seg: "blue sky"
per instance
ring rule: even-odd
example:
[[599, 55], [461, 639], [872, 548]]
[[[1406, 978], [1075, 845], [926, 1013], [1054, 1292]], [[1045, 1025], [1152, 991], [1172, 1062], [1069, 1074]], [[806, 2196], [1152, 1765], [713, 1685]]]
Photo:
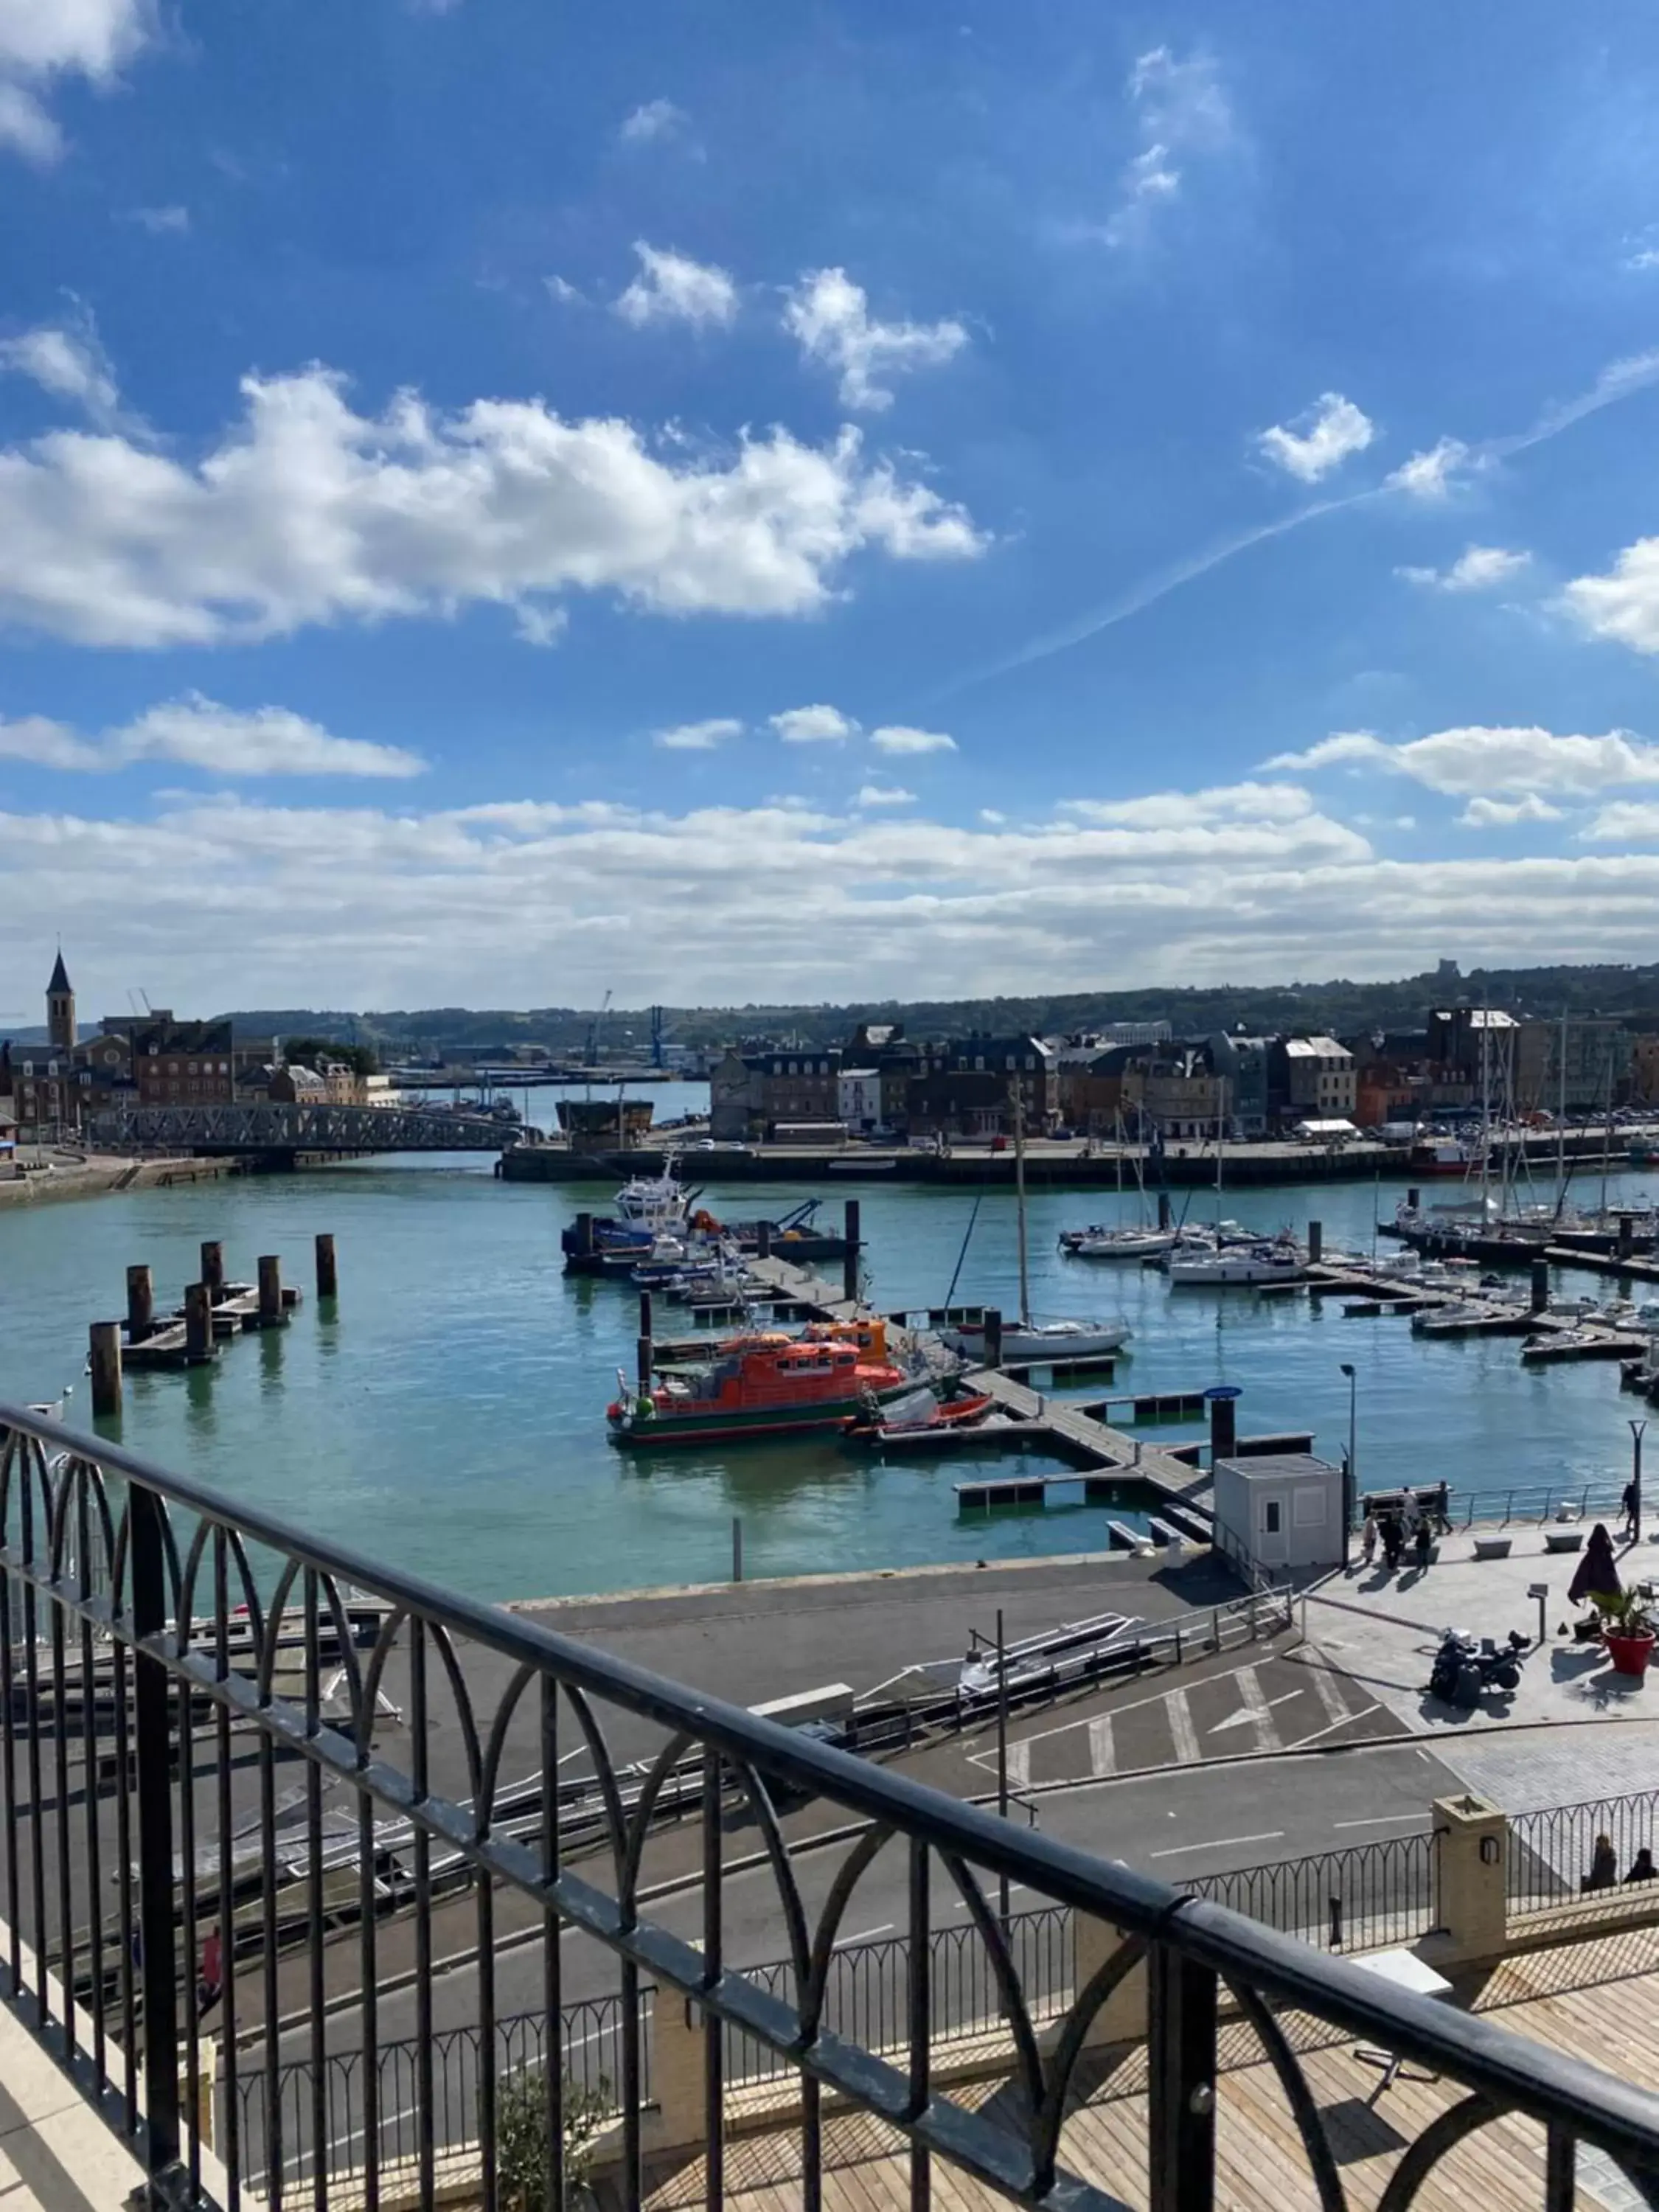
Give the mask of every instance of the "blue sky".
[[543, 0], [67, 0], [0, 4], [0, 1021], [30, 1014], [60, 934], [84, 1002], [369, 1006], [836, 998], [1410, 971], [1434, 960], [1648, 959], [1659, 879], [1659, 23], [1641, 6], [1399, 4], [1389, 10], [885, 4], [552, 9]]

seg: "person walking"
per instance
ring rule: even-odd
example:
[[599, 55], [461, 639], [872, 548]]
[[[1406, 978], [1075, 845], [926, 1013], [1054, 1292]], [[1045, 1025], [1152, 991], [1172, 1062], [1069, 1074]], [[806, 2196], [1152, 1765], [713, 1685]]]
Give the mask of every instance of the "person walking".
[[1373, 1566], [1378, 1542], [1378, 1523], [1375, 1512], [1368, 1510], [1363, 1526], [1361, 1547], [1363, 1568], [1368, 1571]]
[[1427, 1513], [1419, 1516], [1417, 1522], [1414, 1540], [1415, 1565], [1419, 1574], [1425, 1573], [1431, 1563], [1432, 1543], [1432, 1530]]
[[1399, 1516], [1391, 1511], [1385, 1515], [1382, 1523], [1381, 1534], [1387, 1571], [1392, 1574], [1399, 1566], [1403, 1547], [1403, 1528]]
[[1638, 1495], [1637, 1485], [1633, 1478], [1625, 1487], [1621, 1498], [1621, 1508], [1625, 1521], [1623, 1540], [1634, 1541], [1637, 1531]]

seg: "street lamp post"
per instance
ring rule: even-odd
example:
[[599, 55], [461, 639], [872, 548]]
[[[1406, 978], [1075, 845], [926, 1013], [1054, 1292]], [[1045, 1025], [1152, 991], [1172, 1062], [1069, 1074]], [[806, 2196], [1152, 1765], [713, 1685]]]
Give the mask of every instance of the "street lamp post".
[[1342, 1509], [1342, 1565], [1346, 1571], [1350, 1565], [1352, 1533], [1357, 1491], [1357, 1374], [1353, 1364], [1340, 1363], [1340, 1372], [1348, 1379], [1350, 1401], [1349, 1439], [1344, 1469]]
[[1632, 1487], [1633, 1491], [1632, 1520], [1632, 1540], [1638, 1543], [1641, 1539], [1642, 1494], [1642, 1444], [1646, 1419], [1629, 1418], [1629, 1424], [1632, 1437]]

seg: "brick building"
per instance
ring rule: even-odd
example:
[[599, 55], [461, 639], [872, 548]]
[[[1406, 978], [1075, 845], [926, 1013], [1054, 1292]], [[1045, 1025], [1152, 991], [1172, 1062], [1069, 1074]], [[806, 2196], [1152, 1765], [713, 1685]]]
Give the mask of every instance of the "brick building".
[[179, 1022], [169, 1010], [155, 1010], [147, 1020], [134, 1026], [131, 1037], [132, 1071], [140, 1106], [195, 1106], [234, 1103], [233, 1026], [228, 1019]]

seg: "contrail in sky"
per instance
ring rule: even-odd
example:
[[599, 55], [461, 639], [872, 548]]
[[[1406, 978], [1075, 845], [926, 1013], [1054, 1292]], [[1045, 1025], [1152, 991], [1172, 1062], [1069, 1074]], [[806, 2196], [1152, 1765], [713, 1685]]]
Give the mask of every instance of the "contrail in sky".
[[[933, 696], [939, 698], [1063, 652], [1127, 619], [1187, 584], [1263, 542], [1284, 536], [1321, 517], [1376, 500], [1400, 488], [1392, 477], [1376, 485], [1339, 497], [1313, 501], [1277, 520], [1217, 542], [1158, 571], [1066, 626], [1039, 637], [1006, 656], [951, 681]], [[1659, 381], [1658, 348], [1615, 362], [1601, 372], [1589, 392], [1546, 410], [1524, 431], [1485, 441], [1462, 452], [1455, 465], [1465, 469], [1502, 459], [1541, 444], [1592, 414], [1626, 398]]]

